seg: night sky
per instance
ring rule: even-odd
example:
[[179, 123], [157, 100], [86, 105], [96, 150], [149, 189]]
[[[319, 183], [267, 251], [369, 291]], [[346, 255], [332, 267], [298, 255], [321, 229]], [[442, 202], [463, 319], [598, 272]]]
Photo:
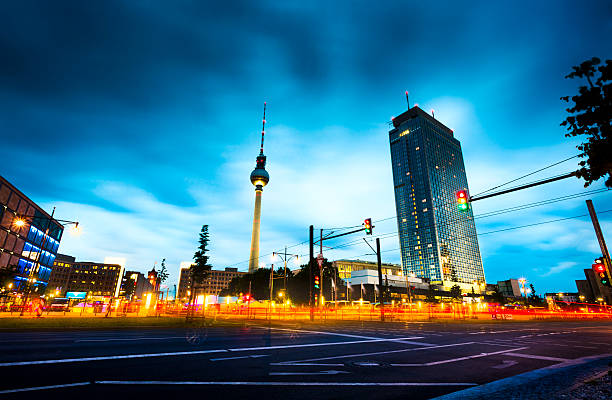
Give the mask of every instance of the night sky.
[[[576, 93], [579, 82], [563, 79], [573, 66], [593, 56], [612, 59], [612, 2], [553, 1], [471, 2], [469, 6], [446, 2], [307, 2], [99, 1], [16, 1], [0, 5], [0, 130], [3, 161], [0, 173], [48, 211], [57, 206], [56, 217], [80, 221], [84, 233], [77, 237], [66, 234], [59, 249], [84, 261], [102, 261], [107, 256], [126, 257], [128, 268], [145, 271], [166, 257], [172, 286], [176, 281], [179, 262], [192, 259], [201, 225], [210, 224], [212, 265], [216, 268], [232, 266], [247, 270], [254, 196], [249, 177], [258, 153], [263, 101], [268, 103], [265, 151], [271, 180], [263, 192], [261, 255], [308, 240], [308, 225], [327, 228], [359, 225], [366, 216], [378, 221], [395, 215], [388, 135], [390, 118], [406, 110], [404, 91], [409, 89], [411, 100], [452, 129], [462, 145], [471, 193], [476, 193], [576, 154], [577, 140], [564, 138], [565, 104], [558, 98]], [[574, 283], [600, 252], [588, 217], [496, 233], [490, 231], [587, 213], [584, 199], [592, 198], [598, 211], [612, 210], [612, 195], [608, 192], [476, 220], [487, 282], [525, 276], [539, 291], [576, 291]], [[537, 201], [604, 188], [602, 180], [585, 189], [580, 181], [573, 179], [473, 203], [475, 215]], [[376, 260], [364, 242], [324, 252], [329, 259], [352, 258]], [[399, 262], [398, 239], [392, 236], [382, 239], [383, 262]], [[576, 169], [577, 158], [526, 179], [543, 178]], [[375, 224], [374, 234], [396, 232], [398, 223], [392, 218]], [[604, 233], [612, 245], [612, 212], [599, 215]], [[289, 249], [307, 255], [306, 244]], [[350, 242], [358, 237], [338, 239], [334, 244]]]

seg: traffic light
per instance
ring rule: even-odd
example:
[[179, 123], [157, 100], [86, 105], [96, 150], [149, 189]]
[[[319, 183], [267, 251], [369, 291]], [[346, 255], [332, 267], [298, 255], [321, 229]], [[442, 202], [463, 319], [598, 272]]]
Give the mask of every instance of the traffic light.
[[612, 287], [612, 284], [608, 275], [607, 270], [604, 264], [601, 259], [597, 259], [593, 262], [595, 262], [592, 266], [593, 269], [600, 281], [603, 286], [605, 286]]
[[315, 289], [319, 289], [320, 287], [320, 282], [319, 277], [320, 276], [316, 275], [314, 277], [314, 287]]
[[365, 232], [367, 235], [371, 235], [372, 233], [372, 222], [371, 218], [368, 218], [364, 220]]
[[469, 207], [468, 204], [468, 195], [466, 190], [460, 190], [456, 192], [456, 195], [457, 207], [459, 211], [467, 211]]

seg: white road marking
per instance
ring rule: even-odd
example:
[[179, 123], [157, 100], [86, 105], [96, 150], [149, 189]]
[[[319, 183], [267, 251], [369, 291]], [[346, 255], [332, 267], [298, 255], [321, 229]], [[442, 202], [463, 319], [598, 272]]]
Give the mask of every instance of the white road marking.
[[432, 362], [419, 364], [390, 364], [391, 366], [402, 367], [406, 366], [407, 367], [418, 367], [422, 366], [426, 367], [448, 363], [455, 362], [484, 357], [500, 354], [508, 353], [514, 351], [523, 350], [528, 348], [526, 347], [520, 347], [522, 348], [517, 348], [488, 353], [483, 353], [476, 355], [462, 357]]
[[328, 371], [310, 372], [270, 372], [269, 375], [272, 376], [280, 376], [301, 375], [299, 376], [306, 375], [329, 375], [342, 374], [346, 374], [350, 373], [346, 371], [332, 370], [326, 370]]
[[6, 394], [22, 392], [33, 391], [53, 389], [60, 388], [72, 387], [89, 385], [91, 382], [80, 382], [78, 383], [65, 384], [57, 385], [43, 386], [35, 387], [23, 388], [4, 390], [0, 390], [0, 394]]
[[298, 363], [336, 359], [346, 358], [361, 357], [374, 355], [389, 354], [405, 352], [414, 351], [428, 350], [432, 349], [450, 347], [473, 344], [476, 342], [465, 342], [455, 344], [441, 345], [425, 347], [395, 350], [375, 352], [368, 353], [352, 354], [336, 356], [317, 358], [301, 360], [289, 361], [282, 362], [271, 364], [272, 365], [286, 365]]
[[238, 359], [257, 358], [266, 357], [270, 355], [248, 355], [246, 356], [227, 357], [223, 358], [214, 358], [209, 360], [212, 361], [218, 361], [233, 360]]
[[470, 335], [487, 334], [496, 334], [500, 333], [517, 332], [531, 331], [535, 329], [516, 329], [514, 330], [492, 331], [481, 331], [469, 333]]
[[[422, 337], [409, 337], [405, 338], [384, 338], [369, 340], [350, 341], [342, 342], [317, 343], [301, 344], [280, 345], [272, 346], [264, 346], [258, 347], [244, 348], [228, 349], [229, 352], [238, 351], [270, 350], [278, 349], [293, 348], [313, 347], [328, 346], [345, 345], [352, 344], [371, 343], [384, 342], [397, 342], [406, 343], [405, 340], [415, 339], [419, 339]], [[419, 343], [418, 341], [413, 343]]]
[[516, 361], [507, 360], [503, 360], [502, 364], [495, 366], [491, 367], [497, 369], [502, 369], [510, 367], [515, 365], [519, 363]]
[[176, 356], [206, 354], [213, 353], [234, 352], [264, 350], [270, 350], [292, 348], [347, 345], [354, 344], [384, 342], [395, 342], [410, 339], [417, 339], [421, 337], [409, 337], [407, 338], [383, 339], [352, 341], [342, 342], [299, 344], [242, 348], [216, 349], [196, 351], [171, 352], [161, 353], [136, 354], [105, 356], [78, 358], [44, 360], [0, 363], [0, 367], [22, 366], [66, 363], [98, 361], [142, 358]]
[[182, 336], [176, 336], [172, 337], [153, 337], [125, 338], [120, 338], [98, 339], [84, 339], [74, 340], [75, 343], [82, 342], [99, 342], [122, 341], [128, 341], [151, 340], [156, 340], [179, 339], [183, 339], [186, 337]]
[[[283, 331], [296, 332], [308, 334], [312, 334], [329, 335], [346, 337], [364, 339], [370, 339], [374, 340], [383, 339], [398, 339], [396, 338], [385, 338], [381, 337], [367, 336], [348, 334], [332, 332], [322, 331], [303, 330], [299, 329], [281, 328], [270, 327], [256, 326], [256, 328], [265, 329], [279, 330]], [[425, 346], [433, 345], [435, 344], [425, 343], [419, 342], [418, 344]], [[405, 339], [421, 339], [424, 337], [420, 336], [419, 337], [407, 338]], [[411, 345], [416, 343], [410, 342], [404, 342]]]
[[564, 362], [569, 361], [568, 359], [552, 357], [533, 355], [529, 354], [513, 353], [507, 353], [504, 355], [508, 356], [519, 357], [533, 359], [552, 361]]
[[206, 381], [184, 381], [180, 382], [176, 381], [96, 381], [95, 384], [120, 385], [227, 385], [250, 386], [392, 386], [475, 386], [479, 385], [476, 383], [450, 382], [281, 382], [265, 381], [261, 382], [249, 381], [224, 382]]

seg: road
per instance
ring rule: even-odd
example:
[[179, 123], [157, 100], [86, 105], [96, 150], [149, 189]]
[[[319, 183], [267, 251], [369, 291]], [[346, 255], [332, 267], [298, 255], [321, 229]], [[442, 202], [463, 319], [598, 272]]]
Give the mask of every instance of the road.
[[612, 322], [452, 323], [421, 322], [403, 323], [358, 322], [317, 324], [293, 323], [267, 325], [260, 321], [256, 323], [216, 324], [205, 329], [139, 329], [0, 332], [0, 396], [10, 398], [85, 396], [90, 399], [147, 395], [205, 395], [209, 398], [292, 399], [337, 399], [358, 396], [369, 400], [402, 398], [425, 399], [487, 383], [528, 371], [584, 357], [612, 352]]

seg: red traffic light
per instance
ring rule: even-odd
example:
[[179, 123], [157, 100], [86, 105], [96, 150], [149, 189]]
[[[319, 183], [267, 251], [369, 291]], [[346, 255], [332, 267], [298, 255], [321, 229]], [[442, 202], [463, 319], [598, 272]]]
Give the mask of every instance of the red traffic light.
[[602, 264], [593, 264], [592, 267], [596, 272], [601, 273], [605, 272], [605, 266]]
[[372, 234], [372, 222], [371, 218], [368, 218], [364, 220], [365, 231], [368, 235]]

